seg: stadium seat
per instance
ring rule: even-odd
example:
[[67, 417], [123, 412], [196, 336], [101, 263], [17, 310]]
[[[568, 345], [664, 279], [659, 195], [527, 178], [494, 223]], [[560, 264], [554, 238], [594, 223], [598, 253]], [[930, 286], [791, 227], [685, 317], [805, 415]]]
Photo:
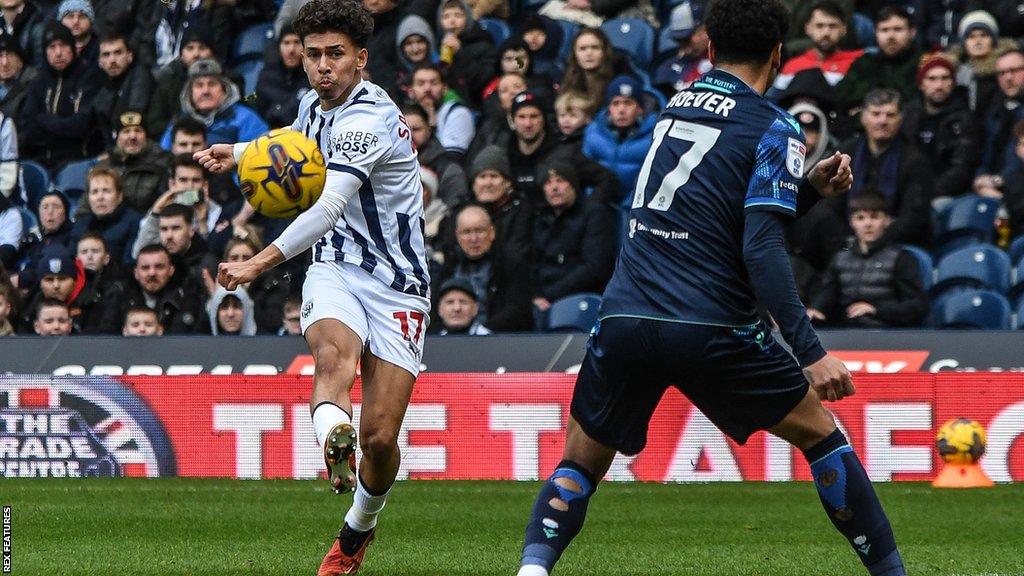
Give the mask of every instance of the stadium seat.
[[562, 331], [578, 331], [589, 332], [597, 322], [602, 295], [590, 293], [582, 293], [564, 297], [554, 302], [549, 309], [547, 331], [557, 332]]
[[1015, 308], [1016, 312], [1016, 325], [1015, 325], [1018, 330], [1024, 329], [1024, 302], [1018, 302]]
[[482, 29], [489, 33], [492, 37], [496, 46], [500, 46], [505, 40], [511, 36], [512, 32], [508, 23], [503, 20], [495, 18], [481, 18], [478, 23]]
[[[1015, 263], [1020, 261], [1023, 256], [1024, 258], [1024, 234], [1013, 239], [1008, 250], [1008, 255], [1011, 261]], [[1024, 281], [1024, 278], [1019, 277], [1017, 281]]]
[[244, 80], [244, 90], [246, 96], [255, 92], [259, 77], [264, 65], [263, 60], [250, 60], [237, 65], [234, 68], [235, 72], [242, 76]]
[[926, 291], [930, 290], [934, 281], [934, 272], [933, 261], [930, 255], [926, 251], [919, 247], [911, 245], [903, 245], [903, 249], [915, 258], [919, 266], [923, 285]]
[[1000, 294], [987, 290], [978, 290], [961, 293], [939, 300], [936, 304], [933, 312], [937, 327], [945, 328], [1010, 329], [1010, 305], [1006, 298]]
[[235, 42], [233, 52], [233, 62], [238, 63], [250, 60], [262, 60], [265, 48], [274, 38], [273, 24], [268, 22], [254, 25], [246, 29], [240, 33]]
[[985, 288], [1005, 295], [1010, 286], [1010, 262], [1005, 252], [994, 246], [982, 244], [959, 249], [943, 257], [936, 267], [936, 281], [931, 291], [933, 296], [937, 296], [954, 288]]
[[563, 60], [567, 58], [571, 52], [573, 41], [581, 28], [578, 24], [572, 22], [561, 20], [553, 20], [561, 29], [562, 35], [559, 55]]
[[994, 224], [998, 211], [1000, 203], [999, 199], [985, 198], [971, 194], [959, 197], [952, 201], [949, 207], [939, 213], [935, 227], [937, 244], [945, 244], [957, 238], [965, 236], [975, 238], [983, 242], [991, 242], [993, 238], [995, 229]]
[[606, 21], [600, 27], [608, 36], [613, 46], [629, 55], [635, 64], [642, 69], [647, 69], [653, 59], [656, 36], [654, 29], [645, 21], [635, 18], [617, 18]]
[[663, 26], [658, 38], [656, 56], [656, 60], [660, 62], [666, 60], [675, 55], [678, 51], [678, 44], [671, 36], [672, 30], [667, 26]]
[[87, 189], [87, 176], [89, 171], [96, 163], [96, 159], [90, 159], [69, 164], [59, 171], [55, 177], [53, 185], [57, 189], [64, 193], [70, 199], [79, 199]]
[[19, 211], [22, 222], [22, 238], [27, 238], [32, 235], [39, 237], [40, 233], [38, 220], [34, 213], [23, 207], [19, 207]]
[[21, 161], [19, 164], [19, 179], [22, 196], [25, 200], [28, 207], [31, 211], [35, 211], [42, 196], [50, 190], [51, 182], [49, 174], [43, 166], [33, 161]]

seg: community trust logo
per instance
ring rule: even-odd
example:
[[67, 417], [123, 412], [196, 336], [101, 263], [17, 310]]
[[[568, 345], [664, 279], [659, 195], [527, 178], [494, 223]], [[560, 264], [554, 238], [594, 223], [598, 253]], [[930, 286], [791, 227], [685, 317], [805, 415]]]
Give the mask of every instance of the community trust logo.
[[138, 395], [117, 381], [105, 378], [40, 378], [0, 376], [0, 477], [164, 476], [176, 474], [176, 463], [171, 445], [164, 428]]

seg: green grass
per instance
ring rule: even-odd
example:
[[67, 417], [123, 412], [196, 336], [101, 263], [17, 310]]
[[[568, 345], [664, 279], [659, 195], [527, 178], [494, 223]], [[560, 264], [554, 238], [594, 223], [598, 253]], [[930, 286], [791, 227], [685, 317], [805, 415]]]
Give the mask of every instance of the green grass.
[[[159, 479], [0, 480], [0, 503], [13, 506], [14, 575], [313, 575], [351, 499], [330, 494], [324, 482]], [[863, 574], [858, 560], [828, 522], [809, 483], [672, 485], [604, 483], [593, 501], [585, 530], [559, 564], [558, 576], [662, 575], [815, 576]], [[372, 576], [515, 575], [523, 527], [539, 484], [502, 482], [419, 482], [402, 482], [394, 490], [361, 574]], [[919, 483], [878, 485], [912, 575], [1024, 575], [1024, 484], [977, 491], [937, 491]]]

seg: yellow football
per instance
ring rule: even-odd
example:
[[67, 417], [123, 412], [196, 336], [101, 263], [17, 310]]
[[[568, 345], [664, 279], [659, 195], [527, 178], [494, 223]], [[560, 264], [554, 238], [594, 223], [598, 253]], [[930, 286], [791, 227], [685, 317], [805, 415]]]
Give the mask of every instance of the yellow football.
[[321, 194], [326, 178], [325, 160], [316, 143], [298, 131], [287, 129], [275, 129], [259, 137], [246, 148], [238, 164], [238, 173], [243, 195], [258, 213], [274, 218], [291, 218], [306, 210], [314, 204]]
[[986, 433], [981, 424], [976, 421], [964, 418], [947, 421], [938, 431], [936, 439], [936, 446], [939, 453], [945, 462], [953, 464], [969, 464], [977, 462], [985, 452], [986, 444]]

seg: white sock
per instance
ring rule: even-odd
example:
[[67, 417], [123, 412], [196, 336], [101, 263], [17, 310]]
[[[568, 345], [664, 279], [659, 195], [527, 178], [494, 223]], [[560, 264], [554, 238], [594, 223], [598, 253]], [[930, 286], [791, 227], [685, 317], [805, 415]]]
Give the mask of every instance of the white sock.
[[329, 402], [322, 402], [315, 407], [312, 416], [312, 421], [316, 437], [321, 447], [323, 447], [330, 432], [336, 425], [343, 422], [347, 423], [351, 423], [351, 417], [336, 404]]
[[377, 522], [377, 516], [384, 507], [390, 489], [382, 495], [371, 495], [362, 482], [361, 477], [357, 477], [357, 487], [354, 494], [353, 503], [346, 515], [345, 520], [349, 527], [360, 532], [364, 532], [374, 528]]
[[520, 568], [517, 576], [549, 576], [549, 572], [543, 567], [538, 565], [525, 565]]

